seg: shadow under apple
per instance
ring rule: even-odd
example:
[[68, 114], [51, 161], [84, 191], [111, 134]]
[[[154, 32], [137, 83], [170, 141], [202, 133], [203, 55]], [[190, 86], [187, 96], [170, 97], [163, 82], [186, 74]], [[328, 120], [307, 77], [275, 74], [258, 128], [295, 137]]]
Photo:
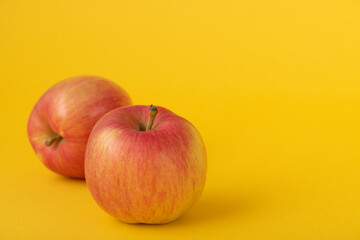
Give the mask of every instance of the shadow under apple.
[[[234, 216], [242, 216], [245, 218], [249, 214], [255, 209], [257, 209], [258, 204], [260, 204], [260, 198], [253, 196], [247, 195], [241, 196], [237, 194], [232, 195], [231, 193], [211, 192], [205, 192], [201, 198], [186, 214], [175, 221], [164, 224], [127, 224], [129, 226], [137, 228], [138, 227], [153, 228], [164, 227], [168, 229], [176, 228], [181, 227], [192, 226], [207, 224], [214, 221], [224, 221], [233, 219]], [[126, 224], [120, 221], [121, 220], [113, 219], [120, 224]]]
[[85, 179], [69, 177], [59, 175], [55, 174], [54, 175], [50, 180], [56, 183], [61, 184], [59, 183], [63, 184], [75, 186], [86, 186], [86, 182]]
[[230, 219], [234, 216], [244, 216], [256, 208], [258, 200], [249, 196], [232, 195], [228, 193], [229, 194], [213, 193], [209, 192], [202, 197], [184, 216], [170, 224], [178, 225], [182, 225], [207, 224], [213, 221], [216, 221]]

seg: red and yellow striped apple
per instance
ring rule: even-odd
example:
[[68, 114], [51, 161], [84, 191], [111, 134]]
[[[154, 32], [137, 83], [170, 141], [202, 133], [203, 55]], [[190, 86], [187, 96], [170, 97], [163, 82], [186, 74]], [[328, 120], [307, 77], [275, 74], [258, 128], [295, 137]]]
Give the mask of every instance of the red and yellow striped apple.
[[85, 160], [85, 177], [92, 196], [102, 209], [124, 222], [133, 223], [162, 224], [175, 220], [185, 213], [199, 198], [203, 190], [205, 184], [207, 163], [205, 146], [199, 133], [192, 124], [183, 118], [162, 107], [151, 107], [149, 112], [149, 106], [130, 106], [113, 110], [102, 117], [96, 124], [89, 139]]
[[35, 152], [43, 164], [51, 170], [61, 175], [78, 178], [84, 178], [84, 160], [87, 142], [92, 129], [96, 122], [105, 114], [113, 109], [131, 104], [131, 100], [127, 93], [118, 85], [103, 78], [94, 76], [80, 76], [67, 79], [56, 84], [43, 94], [36, 104], [31, 113], [28, 123], [28, 136], [31, 144]]

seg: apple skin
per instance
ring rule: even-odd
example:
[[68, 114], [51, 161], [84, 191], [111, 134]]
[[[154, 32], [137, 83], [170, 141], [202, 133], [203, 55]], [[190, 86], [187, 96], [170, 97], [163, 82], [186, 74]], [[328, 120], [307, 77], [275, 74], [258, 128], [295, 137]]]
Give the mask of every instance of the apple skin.
[[[79, 76], [64, 80], [56, 84], [46, 91], [38, 101], [31, 112], [28, 122], [27, 131], [30, 142], [37, 156], [46, 167], [58, 174], [70, 177], [79, 178], [84, 178], [84, 161], [87, 142], [92, 129], [96, 122], [105, 114], [113, 109], [131, 104], [131, 100], [128, 94], [118, 85], [103, 78], [95, 76]], [[48, 146], [45, 145], [45, 141], [56, 134], [60, 135], [63, 139]]]
[[207, 166], [206, 150], [200, 134], [192, 124], [183, 118], [162, 107], [158, 107], [158, 112], [152, 130], [144, 131], [149, 115], [149, 106], [134, 105], [113, 110], [102, 117], [96, 124], [89, 139], [85, 160], [85, 175], [88, 186], [93, 197], [103, 210], [122, 221], [128, 223], [162, 224], [170, 222], [180, 217], [199, 199], [205, 185]]

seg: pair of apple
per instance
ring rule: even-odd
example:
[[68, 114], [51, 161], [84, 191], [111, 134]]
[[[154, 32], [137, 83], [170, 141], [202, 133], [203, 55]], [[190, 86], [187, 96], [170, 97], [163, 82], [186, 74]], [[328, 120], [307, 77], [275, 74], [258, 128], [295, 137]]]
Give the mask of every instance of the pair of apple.
[[199, 198], [205, 185], [206, 169], [206, 151], [200, 134], [190, 122], [166, 109], [161, 107], [137, 105], [130, 106], [132, 101], [129, 96], [120, 86], [103, 78], [92, 76], [81, 76], [64, 80], [51, 87], [38, 101], [33, 109], [28, 122], [28, 136], [32, 146], [41, 162], [52, 171], [65, 176], [85, 179], [93, 197], [103, 210], [125, 222], [132, 223], [165, 223], [175, 220], [186, 212]]

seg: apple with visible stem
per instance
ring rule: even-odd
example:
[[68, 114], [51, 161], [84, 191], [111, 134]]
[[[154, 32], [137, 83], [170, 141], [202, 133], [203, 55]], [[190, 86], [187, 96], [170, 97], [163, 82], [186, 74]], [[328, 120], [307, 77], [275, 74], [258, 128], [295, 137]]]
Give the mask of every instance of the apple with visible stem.
[[93, 197], [103, 210], [124, 222], [133, 223], [161, 224], [170, 222], [182, 216], [199, 198], [205, 185], [207, 165], [206, 150], [200, 134], [190, 122], [168, 110], [161, 107], [147, 106], [134, 105], [113, 110], [102, 117], [95, 125], [90, 136], [85, 158], [85, 176], [87, 184]]
[[92, 129], [96, 122], [105, 114], [113, 109], [131, 104], [131, 100], [129, 96], [121, 87], [114, 83], [103, 78], [95, 76], [79, 76], [64, 80], [56, 84], [43, 94], [34, 107], [29, 118], [27, 127], [28, 137], [33, 148], [38, 157], [45, 166], [51, 170], [59, 174], [70, 177], [79, 178], [84, 178], [84, 161], [87, 142]]

